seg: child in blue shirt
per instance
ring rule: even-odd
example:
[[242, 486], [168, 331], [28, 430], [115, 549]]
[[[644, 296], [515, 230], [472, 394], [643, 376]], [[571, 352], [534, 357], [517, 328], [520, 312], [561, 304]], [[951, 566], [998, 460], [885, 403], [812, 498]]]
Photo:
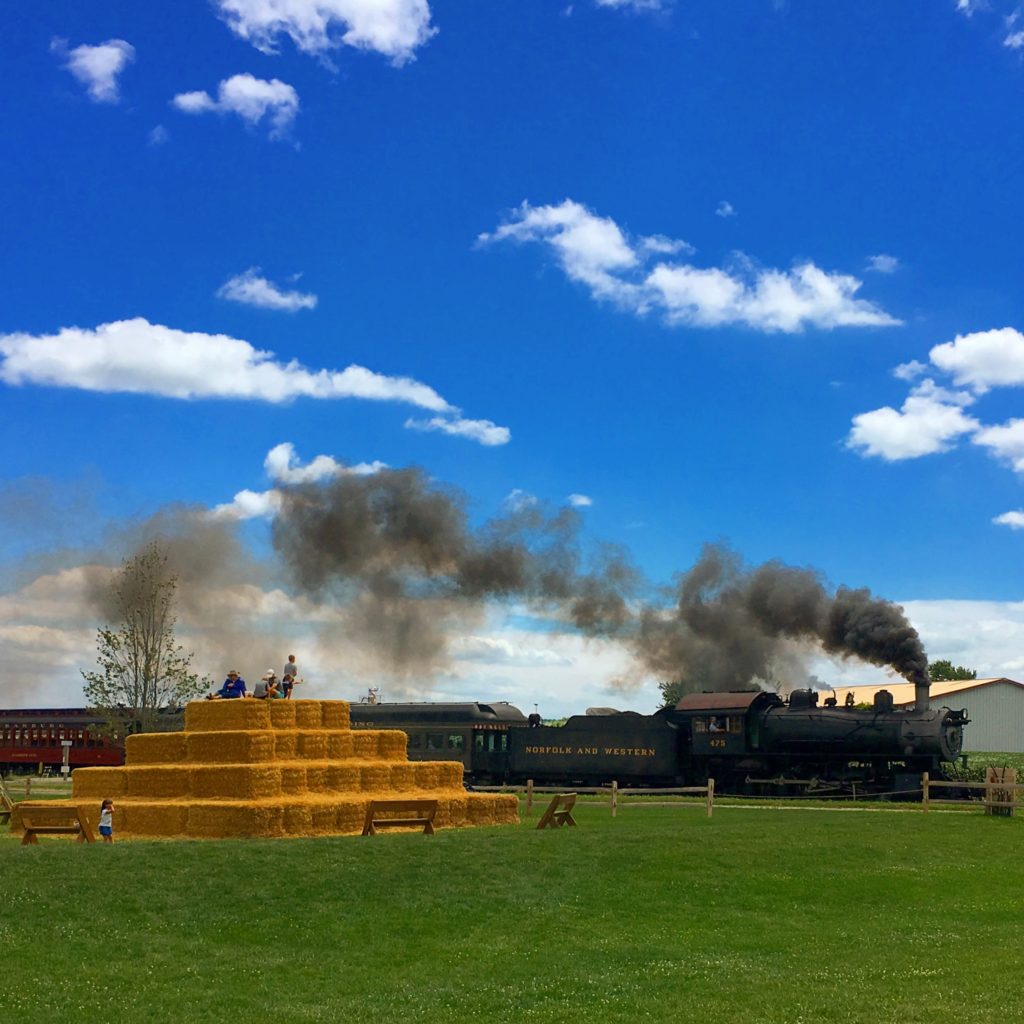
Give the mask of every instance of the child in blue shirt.
[[104, 843], [113, 843], [113, 821], [112, 819], [114, 807], [113, 800], [109, 798], [102, 800], [99, 822], [99, 831]]

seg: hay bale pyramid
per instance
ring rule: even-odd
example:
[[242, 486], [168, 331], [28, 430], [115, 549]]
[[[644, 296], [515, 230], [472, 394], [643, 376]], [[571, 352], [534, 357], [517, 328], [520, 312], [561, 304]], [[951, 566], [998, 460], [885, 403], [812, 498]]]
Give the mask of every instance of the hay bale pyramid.
[[513, 794], [467, 793], [462, 787], [462, 763], [407, 760], [407, 734], [396, 730], [350, 729], [349, 703], [342, 701], [237, 699], [193, 702], [186, 707], [184, 732], [130, 735], [127, 739], [125, 767], [75, 769], [71, 802], [95, 821], [102, 798], [115, 799], [114, 836], [185, 838], [284, 837], [361, 833], [367, 806], [374, 799], [437, 799], [436, 827], [450, 827], [518, 823], [518, 800]]

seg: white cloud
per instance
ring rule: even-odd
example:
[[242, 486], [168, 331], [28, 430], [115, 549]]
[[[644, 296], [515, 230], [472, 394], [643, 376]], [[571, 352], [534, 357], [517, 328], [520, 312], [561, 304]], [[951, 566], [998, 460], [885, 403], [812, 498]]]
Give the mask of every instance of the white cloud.
[[503, 509], [508, 512], [518, 512], [539, 505], [539, 500], [534, 494], [518, 488], [514, 488], [504, 499], [502, 505]]
[[424, 432], [439, 432], [476, 441], [485, 446], [499, 446], [510, 442], [511, 434], [509, 428], [497, 425], [490, 420], [480, 419], [466, 419], [456, 416], [451, 418], [435, 417], [425, 420], [408, 419], [405, 424], [406, 428]]
[[885, 407], [853, 417], [853, 427], [847, 439], [847, 446], [866, 456], [878, 456], [887, 461], [898, 461], [948, 450], [957, 439], [980, 428], [979, 422], [962, 411], [975, 400], [968, 394], [951, 392], [937, 386], [929, 378], [913, 389], [900, 410]]
[[163, 145], [169, 140], [169, 132], [162, 124], [158, 124], [148, 133], [147, 140], [150, 145], [157, 146]]
[[135, 59], [135, 48], [123, 39], [111, 39], [95, 46], [81, 45], [68, 51], [66, 39], [54, 39], [51, 44], [51, 51], [66, 58], [64, 66], [84, 86], [93, 102], [117, 104], [120, 100], [118, 77], [125, 67]]
[[955, 336], [954, 341], [934, 346], [930, 352], [931, 363], [950, 375], [958, 385], [967, 385], [980, 394], [992, 387], [1024, 385], [1024, 334], [1010, 327]]
[[1018, 31], [1008, 34], [1003, 41], [1003, 46], [1016, 50], [1024, 46], [1024, 31]]
[[956, 10], [969, 17], [978, 10], [986, 6], [985, 0], [956, 0]]
[[577, 493], [568, 494], [566, 501], [573, 507], [589, 507], [593, 505], [593, 500], [587, 495]]
[[318, 300], [316, 295], [292, 290], [283, 290], [266, 278], [260, 275], [258, 267], [251, 267], [243, 273], [232, 277], [217, 290], [217, 296], [224, 299], [261, 308], [290, 312], [315, 308]]
[[918, 378], [929, 369], [927, 365], [917, 360], [911, 360], [906, 363], [901, 364], [894, 368], [892, 372], [893, 376], [897, 378], [908, 382]]
[[[264, 461], [264, 468], [269, 478], [280, 485], [291, 486], [312, 483], [345, 475], [367, 476], [388, 468], [386, 463], [379, 461], [349, 465], [341, 463], [329, 455], [319, 455], [305, 465], [301, 464], [292, 442], [283, 442], [270, 450]], [[235, 494], [231, 502], [217, 505], [208, 513], [212, 519], [240, 521], [258, 518], [273, 518], [279, 511], [283, 502], [283, 492], [276, 487], [265, 491], [242, 490]]]
[[453, 655], [457, 660], [499, 665], [516, 665], [525, 667], [568, 666], [573, 664], [573, 659], [552, 649], [535, 647], [500, 637], [476, 636], [466, 636], [452, 643]]
[[534, 207], [525, 201], [515, 212], [512, 219], [492, 232], [479, 234], [477, 242], [484, 244], [506, 240], [521, 242], [536, 241], [546, 242], [554, 251], [565, 273], [572, 279], [588, 286], [595, 297], [629, 299], [634, 302], [638, 288], [613, 275], [639, 267], [640, 259], [627, 240], [623, 232], [613, 220], [596, 216], [580, 204], [567, 198], [561, 205]]
[[900, 260], [896, 257], [885, 254], [876, 254], [868, 257], [867, 270], [884, 274], [893, 274], [900, 266]]
[[986, 427], [978, 431], [973, 438], [974, 443], [988, 449], [994, 457], [1008, 464], [1018, 473], [1024, 473], [1024, 419], [1012, 419], [1005, 424]]
[[343, 475], [371, 475], [387, 468], [387, 463], [376, 460], [370, 463], [363, 462], [353, 465], [348, 465], [338, 462], [333, 456], [321, 454], [305, 465], [301, 464], [292, 442], [283, 442], [270, 450], [265, 458], [264, 467], [269, 477], [280, 484], [291, 485], [310, 483]]
[[695, 251], [694, 247], [685, 241], [662, 235], [643, 236], [639, 240], [639, 245], [642, 250], [647, 253], [663, 255], [671, 255], [680, 252], [690, 253]]
[[1000, 525], [1005, 525], [1015, 530], [1024, 529], [1024, 510], [1009, 511], [993, 518], [992, 523]]
[[278, 79], [264, 80], [246, 73], [235, 75], [219, 83], [217, 100], [204, 91], [194, 91], [176, 95], [171, 102], [181, 112], [194, 115], [206, 113], [235, 114], [251, 126], [257, 126], [265, 117], [270, 128], [270, 138], [285, 138], [299, 110], [299, 97], [294, 88]]
[[736, 216], [736, 211], [732, 204], [726, 200], [722, 200], [719, 204], [715, 211], [716, 215], [723, 218], [728, 218]]
[[211, 510], [210, 515], [212, 519], [241, 521], [256, 518], [272, 518], [280, 509], [283, 499], [280, 491], [273, 489], [260, 492], [244, 489], [236, 493], [232, 502], [218, 505]]
[[862, 283], [853, 276], [827, 272], [808, 262], [787, 271], [754, 268], [747, 263], [741, 269], [701, 268], [684, 263], [662, 261], [649, 270], [643, 265], [652, 252], [643, 238], [634, 243], [612, 219], [598, 216], [569, 198], [557, 206], [534, 207], [524, 202], [504, 225], [477, 237], [480, 244], [508, 241], [542, 243], [551, 249], [568, 278], [586, 285], [594, 298], [610, 300], [639, 316], [657, 309], [671, 325], [719, 326], [738, 323], [756, 330], [798, 332], [808, 325], [828, 329], [841, 326], [886, 326], [901, 323], [874, 304], [855, 296]]
[[279, 37], [288, 36], [299, 50], [309, 54], [322, 56], [331, 50], [345, 46], [381, 53], [399, 66], [414, 57], [416, 49], [425, 44], [437, 31], [430, 23], [431, 12], [427, 0], [213, 0], [218, 12], [234, 33], [264, 53], [275, 54]]
[[665, 5], [665, 0], [595, 0], [596, 6], [601, 7], [624, 9], [629, 9], [637, 11], [654, 11], [663, 9]]
[[146, 394], [183, 399], [228, 397], [281, 403], [299, 397], [323, 399], [361, 398], [366, 400], [403, 402], [435, 412], [458, 413], [434, 389], [411, 378], [386, 376], [354, 364], [342, 371], [306, 369], [294, 360], [286, 363], [276, 360], [272, 352], [255, 349], [249, 342], [227, 336], [182, 331], [137, 318], [100, 325], [96, 329], [64, 328], [54, 335], [0, 334], [0, 380], [10, 385], [30, 384], [76, 388], [90, 391]]

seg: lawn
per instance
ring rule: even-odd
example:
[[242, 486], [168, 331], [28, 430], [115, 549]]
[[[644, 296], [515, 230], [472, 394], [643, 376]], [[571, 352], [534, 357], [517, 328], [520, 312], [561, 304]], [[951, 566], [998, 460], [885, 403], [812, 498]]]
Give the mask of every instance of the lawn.
[[972, 814], [939, 814], [720, 809], [710, 821], [695, 809], [628, 808], [613, 821], [605, 808], [579, 807], [580, 828], [539, 833], [527, 825], [413, 835], [287, 841], [123, 842], [104, 848], [51, 839], [34, 848], [0, 839], [0, 1005], [18, 1022], [84, 1019], [171, 1021], [370, 1021], [701, 1022], [862, 1022], [866, 1024], [1003, 1024], [1024, 1017], [1020, 988], [1022, 899], [1016, 878], [1024, 821]]

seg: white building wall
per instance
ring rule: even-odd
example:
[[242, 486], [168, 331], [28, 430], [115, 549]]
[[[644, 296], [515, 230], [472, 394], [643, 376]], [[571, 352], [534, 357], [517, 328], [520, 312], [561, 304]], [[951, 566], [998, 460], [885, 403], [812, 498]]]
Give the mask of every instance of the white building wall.
[[1024, 688], [1005, 682], [985, 685], [958, 693], [931, 698], [930, 704], [933, 709], [948, 707], [955, 710], [966, 709], [970, 720], [964, 731], [964, 752], [1024, 753]]

